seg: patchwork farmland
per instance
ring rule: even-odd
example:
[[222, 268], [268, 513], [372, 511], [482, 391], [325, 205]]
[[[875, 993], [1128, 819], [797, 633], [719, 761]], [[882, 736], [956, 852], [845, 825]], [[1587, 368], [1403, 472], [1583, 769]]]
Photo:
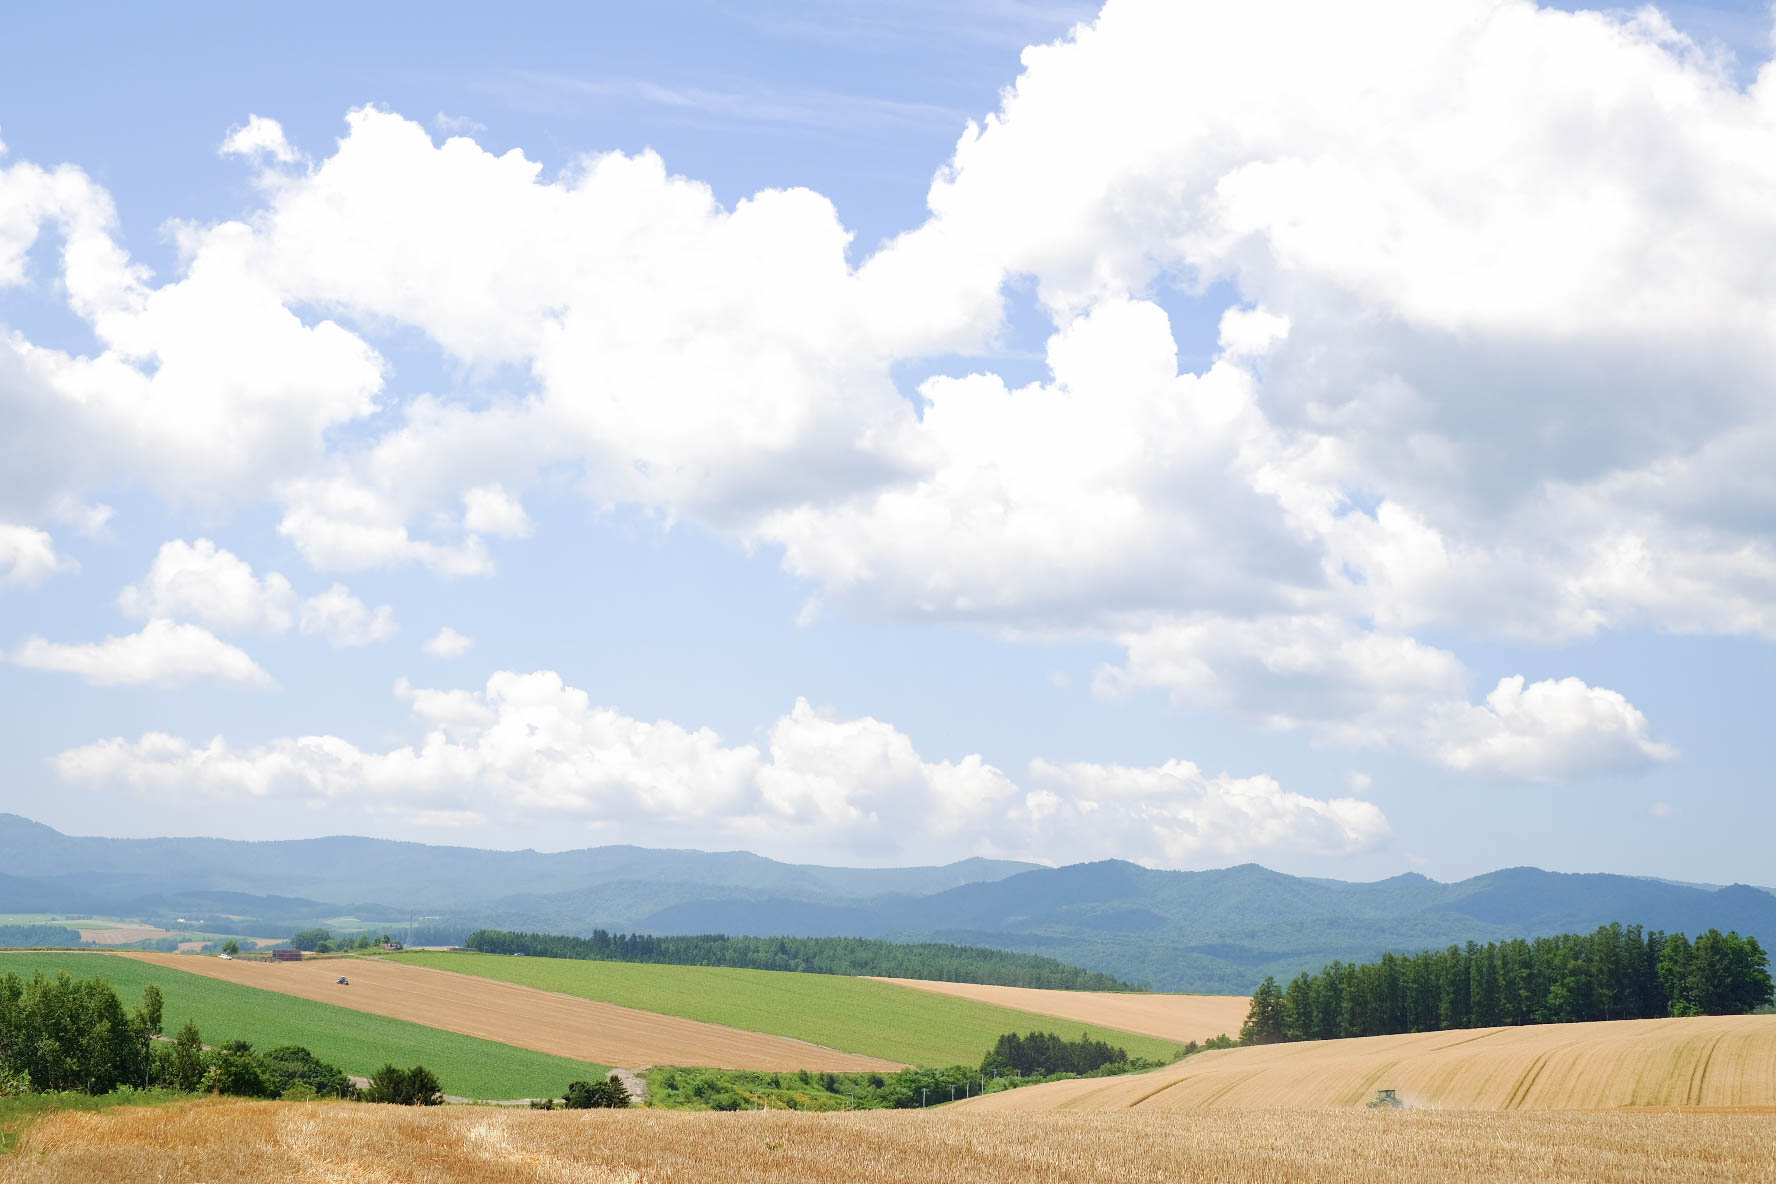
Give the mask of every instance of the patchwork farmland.
[[109, 981], [124, 1000], [133, 1005], [149, 982], [159, 986], [165, 998], [164, 1030], [170, 1035], [188, 1020], [195, 1021], [207, 1043], [244, 1038], [262, 1050], [286, 1044], [301, 1045], [349, 1073], [366, 1076], [388, 1061], [422, 1062], [438, 1074], [450, 1094], [498, 1100], [556, 1094], [567, 1081], [598, 1075], [605, 1066], [546, 1054], [399, 1019], [370, 1014], [188, 972], [201, 965], [228, 965], [212, 958], [164, 955], [165, 964], [106, 952], [0, 951], [0, 974], [66, 973], [76, 978], [101, 977]]
[[[1080, 1020], [1049, 1021], [1023, 1010], [921, 990], [867, 978], [718, 967], [625, 963], [452, 952], [415, 952], [395, 956], [399, 963], [460, 972], [599, 1002], [797, 1040], [906, 1065], [978, 1064], [1003, 1033], [1041, 1028], [1074, 1037], [1082, 1033], [1126, 1049], [1130, 1055], [1163, 1062], [1173, 1059], [1181, 1042]], [[636, 1063], [713, 1064], [659, 1057]]]
[[[280, 964], [129, 952], [118, 957], [419, 1024], [556, 1056], [606, 1065], [631, 1066], [659, 1063], [692, 1064], [738, 1069], [801, 1069], [851, 1072], [896, 1071], [900, 1064], [792, 1039], [598, 1002], [502, 981], [377, 958], [330, 959]], [[348, 976], [348, 987], [334, 981]]]

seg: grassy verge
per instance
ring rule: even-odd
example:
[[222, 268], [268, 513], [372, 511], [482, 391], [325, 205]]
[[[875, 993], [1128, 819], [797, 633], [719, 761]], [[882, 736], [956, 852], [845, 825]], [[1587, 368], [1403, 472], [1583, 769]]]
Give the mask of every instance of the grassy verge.
[[1025, 1012], [861, 978], [712, 967], [622, 963], [451, 952], [409, 952], [394, 956], [400, 961], [481, 976], [633, 1008], [808, 1041], [831, 1048], [914, 1065], [978, 1064], [1003, 1033], [1047, 1030], [1071, 1038], [1082, 1032], [1126, 1050], [1131, 1056], [1168, 1063], [1179, 1053], [1176, 1042]]
[[601, 1077], [607, 1067], [541, 1053], [379, 1016], [100, 953], [0, 952], [0, 974], [15, 972], [28, 977], [35, 971], [107, 978], [128, 1006], [136, 1004], [146, 983], [157, 983], [165, 997], [164, 1029], [170, 1036], [189, 1018], [197, 1023], [207, 1044], [242, 1038], [260, 1049], [297, 1043], [350, 1074], [367, 1076], [385, 1063], [424, 1064], [438, 1076], [447, 1094], [488, 1099], [557, 1096], [569, 1081]]

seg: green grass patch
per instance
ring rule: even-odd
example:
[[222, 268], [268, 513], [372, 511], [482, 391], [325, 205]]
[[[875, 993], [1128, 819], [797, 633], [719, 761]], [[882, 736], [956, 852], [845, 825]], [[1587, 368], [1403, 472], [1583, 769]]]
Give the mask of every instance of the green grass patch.
[[28, 977], [37, 969], [50, 976], [65, 971], [76, 977], [101, 977], [109, 981], [129, 1008], [135, 1006], [146, 983], [157, 983], [165, 996], [164, 1031], [171, 1036], [188, 1019], [196, 1022], [207, 1044], [242, 1038], [261, 1050], [287, 1044], [301, 1045], [349, 1074], [367, 1076], [389, 1061], [404, 1067], [419, 1063], [434, 1071], [448, 1094], [487, 1099], [557, 1096], [571, 1080], [601, 1077], [608, 1067], [537, 1052], [376, 1015], [99, 953], [46, 953], [0, 951], [0, 974], [15, 972]]
[[170, 1090], [126, 1090], [98, 1096], [79, 1093], [38, 1093], [15, 1097], [0, 1097], [0, 1155], [8, 1154], [16, 1148], [27, 1127], [46, 1115], [65, 1110], [86, 1111], [99, 1111], [122, 1105], [151, 1105], [191, 1099], [192, 1095]]
[[1181, 1048], [1176, 1042], [991, 1005], [863, 978], [712, 967], [605, 962], [453, 952], [415, 951], [394, 955], [400, 961], [481, 976], [633, 1008], [808, 1041], [831, 1048], [913, 1065], [979, 1064], [1001, 1035], [1010, 1032], [1051, 1031], [1071, 1039], [1082, 1032], [1126, 1050], [1131, 1056], [1169, 1063]]

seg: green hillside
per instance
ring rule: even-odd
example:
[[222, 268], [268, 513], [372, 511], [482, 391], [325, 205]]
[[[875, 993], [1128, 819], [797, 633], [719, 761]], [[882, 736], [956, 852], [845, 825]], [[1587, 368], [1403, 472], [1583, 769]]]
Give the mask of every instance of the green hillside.
[[358, 1011], [253, 988], [103, 953], [0, 952], [0, 974], [15, 972], [27, 977], [39, 969], [48, 976], [65, 971], [76, 977], [102, 977], [110, 982], [129, 1007], [134, 1005], [146, 983], [157, 983], [165, 997], [164, 1030], [169, 1036], [189, 1019], [196, 1022], [207, 1044], [243, 1038], [259, 1049], [298, 1043], [350, 1074], [367, 1076], [386, 1062], [426, 1065], [437, 1074], [447, 1094], [494, 1099], [558, 1095], [570, 1080], [590, 1079], [607, 1068]]
[[1074, 1037], [1082, 1031], [1128, 1051], [1133, 1056], [1165, 1061], [1176, 1055], [1176, 1043], [859, 978], [714, 967], [635, 964], [453, 952], [407, 952], [394, 957], [415, 964], [491, 978], [608, 1003], [803, 1040], [829, 1047], [914, 1065], [977, 1064], [1003, 1033], [1043, 1029]]

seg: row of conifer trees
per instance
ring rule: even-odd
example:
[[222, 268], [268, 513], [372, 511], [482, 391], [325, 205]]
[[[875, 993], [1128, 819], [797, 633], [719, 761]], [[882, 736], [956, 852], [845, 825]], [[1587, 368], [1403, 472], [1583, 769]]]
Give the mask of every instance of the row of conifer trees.
[[1711, 929], [1691, 942], [1685, 935], [1612, 924], [1591, 933], [1458, 946], [1412, 955], [1385, 955], [1378, 961], [1359, 964], [1335, 962], [1317, 974], [1302, 973], [1285, 987], [1268, 977], [1256, 992], [1240, 1039], [1255, 1044], [1509, 1025], [1745, 1013], [1771, 1002], [1772, 982], [1766, 954], [1755, 938]]

